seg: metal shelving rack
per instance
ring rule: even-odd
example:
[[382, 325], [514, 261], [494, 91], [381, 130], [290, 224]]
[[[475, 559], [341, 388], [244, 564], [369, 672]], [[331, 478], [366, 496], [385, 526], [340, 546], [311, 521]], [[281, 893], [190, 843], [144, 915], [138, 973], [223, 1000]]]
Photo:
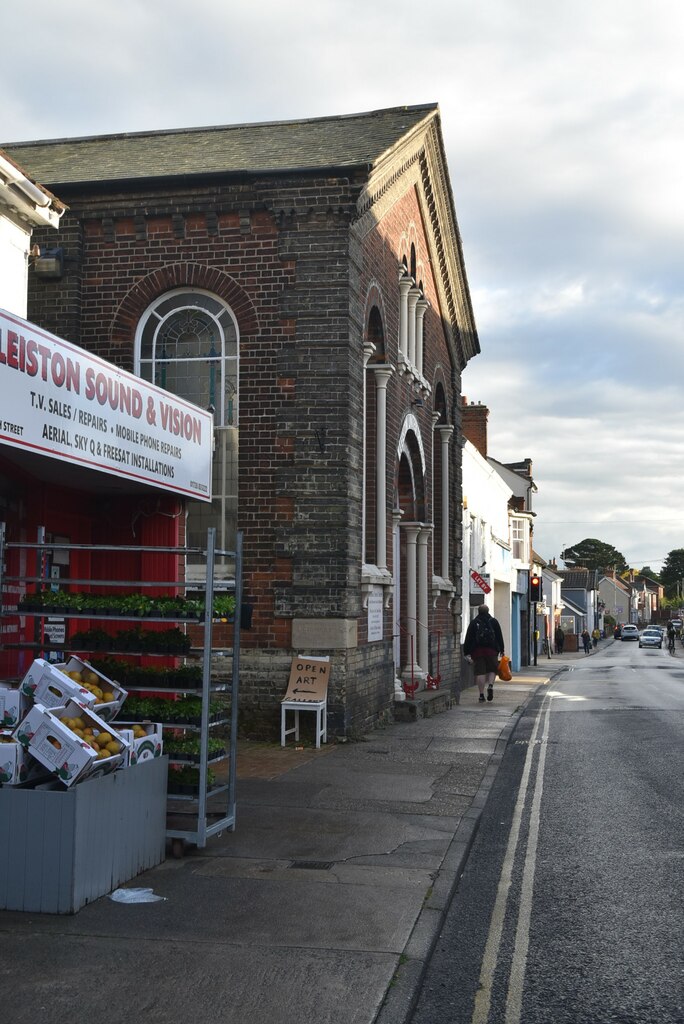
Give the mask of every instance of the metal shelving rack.
[[[84, 618], [101, 621], [172, 622], [203, 626], [202, 683], [200, 692], [186, 687], [165, 687], [158, 690], [166, 694], [197, 693], [201, 696], [201, 720], [199, 724], [163, 723], [166, 729], [198, 732], [200, 740], [199, 761], [191, 761], [200, 771], [197, 797], [169, 794], [167, 837], [171, 840], [173, 856], [182, 856], [186, 842], [203, 848], [210, 837], [235, 828], [236, 812], [236, 766], [239, 684], [240, 638], [242, 594], [242, 534], [238, 532], [235, 550], [217, 549], [215, 527], [208, 528], [206, 549], [187, 547], [73, 544], [61, 540], [48, 542], [43, 526], [39, 528], [37, 542], [7, 542], [5, 523], [0, 523], [0, 617], [18, 615], [43, 619], [57, 614], [65, 619]], [[72, 611], [58, 613], [46, 611], [27, 611], [5, 606], [3, 597], [7, 583], [49, 583], [45, 576], [10, 576], [5, 574], [5, 554], [11, 548], [37, 551], [38, 556], [51, 549], [105, 552], [171, 553], [186, 556], [192, 554], [204, 556], [206, 560], [204, 588], [195, 580], [142, 581], [120, 580], [86, 580], [60, 577], [59, 585], [127, 587], [131, 588], [164, 587], [205, 591], [205, 609], [213, 608], [214, 594], [232, 592], [235, 597], [232, 647], [222, 651], [231, 657], [230, 683], [213, 685], [211, 678], [214, 624], [213, 616], [206, 614], [203, 621], [197, 620], [128, 616], [118, 613], [108, 616]], [[230, 727], [227, 754], [214, 758], [209, 757], [210, 731], [220, 725]], [[210, 721], [210, 702], [212, 693], [230, 693], [230, 707], [228, 713], [217, 721]], [[225, 762], [227, 766], [227, 782], [208, 789], [208, 764]], [[218, 558], [227, 558], [235, 564], [233, 578], [216, 580], [215, 569]], [[18, 646], [41, 650], [55, 649], [57, 644], [43, 642]], [[154, 693], [156, 689], [146, 683], [127, 687]], [[190, 762], [182, 757], [172, 757], [172, 763], [182, 764]], [[67, 640], [61, 647], [70, 647]], [[125, 721], [125, 703], [122, 712]]]

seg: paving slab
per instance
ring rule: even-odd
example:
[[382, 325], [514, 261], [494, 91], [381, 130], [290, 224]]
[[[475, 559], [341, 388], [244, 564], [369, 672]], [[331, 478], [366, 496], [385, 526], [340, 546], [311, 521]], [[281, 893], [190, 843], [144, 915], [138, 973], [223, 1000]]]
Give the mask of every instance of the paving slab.
[[154, 1024], [186, 1024], [199, 1021], [203, 1024], [287, 1024], [301, 1020], [324, 1024], [364, 1024], [375, 1017], [392, 978], [397, 956], [365, 950], [337, 952], [310, 950], [276, 949], [216, 940], [194, 943], [137, 936], [134, 940], [107, 937], [107, 956], [94, 955], [93, 937], [80, 935], [61, 936], [58, 943], [52, 934], [46, 933], [13, 944], [11, 973], [3, 971], [2, 1002], [11, 1024], [60, 1024], [97, 1019], [119, 1024], [133, 1020]]

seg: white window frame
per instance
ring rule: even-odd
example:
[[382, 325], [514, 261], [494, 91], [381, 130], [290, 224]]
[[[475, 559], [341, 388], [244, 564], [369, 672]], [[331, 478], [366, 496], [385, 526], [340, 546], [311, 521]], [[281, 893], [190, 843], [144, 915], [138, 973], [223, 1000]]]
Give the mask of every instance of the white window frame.
[[511, 520], [511, 542], [512, 556], [515, 560], [526, 563], [528, 559], [527, 555], [528, 551], [528, 547], [529, 525], [526, 519], [513, 517]]
[[[220, 350], [216, 358], [219, 380], [215, 390], [216, 406], [214, 410], [215, 424], [214, 473], [218, 472], [219, 493], [214, 495], [212, 510], [217, 515], [217, 547], [225, 549], [235, 548], [234, 538], [227, 528], [227, 515], [231, 503], [237, 513], [237, 469], [230, 480], [228, 465], [228, 450], [231, 445], [237, 445], [237, 429], [239, 410], [239, 371], [240, 337], [237, 320], [231, 308], [226, 302], [210, 291], [190, 286], [165, 291], [149, 305], [141, 317], [136, 328], [134, 355], [135, 373], [147, 380], [155, 380], [156, 348], [161, 329], [171, 317], [184, 310], [198, 310], [214, 322], [220, 342]], [[157, 319], [152, 342], [151, 357], [142, 356], [143, 336], [152, 318]], [[226, 350], [232, 339], [227, 338], [221, 319], [227, 313], [235, 333], [235, 355], [228, 355]], [[235, 387], [233, 408], [229, 410], [226, 398], [226, 377], [232, 368]], [[198, 356], [183, 360], [168, 360], [175, 362], [206, 364], [206, 357]], [[188, 578], [202, 575], [202, 567], [187, 565]], [[178, 297], [178, 305], [167, 310], [163, 315], [159, 313], [159, 307]], [[203, 296], [217, 307], [213, 310], [200, 301]], [[149, 366], [149, 376], [144, 376], [141, 370]], [[188, 514], [192, 516], [194, 505], [189, 507]], [[191, 402], [192, 396], [180, 395]], [[237, 465], [237, 454], [233, 459]]]

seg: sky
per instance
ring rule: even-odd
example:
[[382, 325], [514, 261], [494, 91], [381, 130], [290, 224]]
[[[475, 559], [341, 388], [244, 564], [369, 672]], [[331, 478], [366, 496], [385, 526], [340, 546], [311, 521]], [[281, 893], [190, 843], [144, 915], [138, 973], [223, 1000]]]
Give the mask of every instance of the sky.
[[437, 101], [481, 351], [463, 373], [463, 394], [489, 407], [489, 452], [501, 462], [531, 458], [536, 485], [534, 549], [547, 561], [588, 536], [616, 546], [632, 567], [659, 569], [669, 551], [684, 546], [684, 400], [684, 203], [681, 196], [684, 153], [684, 4], [679, 0], [424, 0], [421, 4], [372, 0], [260, 0], [252, 5], [231, 0], [65, 0], [58, 6], [35, 0], [29, 5], [3, 4], [0, 19], [3, 59], [0, 137], [4, 142], [317, 117]]

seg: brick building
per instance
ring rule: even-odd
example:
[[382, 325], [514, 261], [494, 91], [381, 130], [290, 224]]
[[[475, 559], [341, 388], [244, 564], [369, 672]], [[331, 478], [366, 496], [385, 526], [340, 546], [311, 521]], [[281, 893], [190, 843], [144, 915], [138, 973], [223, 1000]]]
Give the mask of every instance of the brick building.
[[[292, 653], [327, 654], [332, 658], [329, 727], [338, 734], [363, 731], [389, 714], [403, 682], [424, 684], [439, 674], [442, 688], [459, 689], [461, 600], [459, 395], [462, 369], [479, 350], [436, 105], [310, 120], [8, 144], [6, 151], [69, 206], [56, 236], [34, 238], [52, 253], [55, 274], [30, 280], [28, 317], [42, 327], [215, 413], [214, 502], [187, 507], [187, 542], [200, 542], [208, 524], [217, 524], [220, 544], [230, 547], [236, 528], [244, 532], [245, 591], [252, 625], [243, 632], [241, 707], [246, 730], [274, 731]], [[139, 512], [149, 525], [159, 512], [151, 499]]]

